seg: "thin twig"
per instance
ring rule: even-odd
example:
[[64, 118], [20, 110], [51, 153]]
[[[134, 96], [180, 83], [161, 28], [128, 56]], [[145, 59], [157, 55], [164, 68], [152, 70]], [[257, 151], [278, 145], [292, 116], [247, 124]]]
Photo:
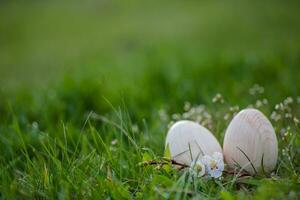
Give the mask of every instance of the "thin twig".
[[180, 163], [174, 160], [165, 158], [162, 158], [162, 161], [153, 160], [144, 162], [143, 161], [142, 165], [158, 165], [162, 166], [160, 165], [165, 165], [170, 164], [180, 166], [182, 168], [190, 167], [188, 165]]

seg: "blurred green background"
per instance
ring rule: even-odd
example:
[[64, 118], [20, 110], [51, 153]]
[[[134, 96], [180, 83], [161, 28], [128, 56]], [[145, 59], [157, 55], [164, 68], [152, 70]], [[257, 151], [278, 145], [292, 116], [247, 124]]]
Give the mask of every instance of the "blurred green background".
[[[282, 76], [286, 73], [293, 75], [285, 70], [286, 66], [284, 62], [298, 62], [300, 42], [300, 24], [299, 5], [298, 1], [198, 1], [194, 0], [182, 1], [155, 1], [111, 1], [107, 0], [97, 1], [92, 0], [82, 1], [34, 1], [0, 1], [0, 83], [2, 90], [12, 90], [12, 88], [28, 86], [32, 88], [39, 88], [45, 84], [56, 83], [63, 76], [98, 78], [108, 83], [114, 91], [116, 87], [127, 85], [139, 86], [133, 83], [152, 68], [164, 71], [171, 77], [182, 76], [195, 68], [210, 68], [214, 75], [216, 83], [215, 87], [227, 80], [228, 74], [222, 74], [217, 67], [225, 63], [235, 64], [240, 69], [244, 64], [249, 68], [260, 65], [263, 69], [270, 59], [276, 70], [283, 71]], [[208, 76], [199, 72], [199, 80]], [[287, 90], [296, 91], [292, 87]], [[237, 73], [239, 69], [232, 69]]]
[[[32, 112], [39, 112], [34, 104], [41, 104], [41, 98], [48, 102], [54, 99], [53, 105], [58, 113], [64, 113], [70, 109], [68, 116], [81, 116], [90, 110], [102, 113], [110, 112], [108, 101], [115, 106], [125, 103], [131, 113], [139, 119], [148, 118], [161, 107], [166, 108], [172, 112], [179, 112], [185, 100], [197, 104], [210, 104], [213, 96], [219, 92], [232, 104], [238, 104], [242, 108], [253, 102], [249, 95], [249, 90], [255, 83], [265, 87], [264, 97], [271, 100], [271, 107], [286, 97], [299, 95], [300, 85], [299, 79], [300, 69], [300, 28], [299, 1], [216, 1], [198, 1], [194, 0], [184, 1], [139, 1], [135, 0], [125, 1], [96, 1], [92, 0], [82, 1], [32, 1], [0, 1], [0, 93], [2, 110], [7, 110], [7, 103], [17, 110], [18, 104], [21, 108], [30, 107]], [[62, 118], [68, 120], [67, 116]]]
[[95, 0], [79, 1], [0, 1], [0, 109], [3, 119], [9, 119], [10, 107], [17, 113], [23, 113], [30, 120], [41, 121], [42, 117], [48, 121], [53, 117], [50, 125], [71, 119], [84, 121], [83, 114], [91, 110], [103, 114], [111, 111], [108, 101], [114, 106], [125, 104], [131, 114], [136, 120], [149, 119], [162, 107], [171, 112], [180, 112], [185, 101], [189, 101], [194, 104], [210, 104], [213, 96], [219, 92], [232, 104], [237, 104], [242, 108], [253, 102], [248, 93], [250, 88], [257, 83], [265, 87], [264, 97], [270, 100], [271, 107], [286, 97], [299, 95], [300, 87], [299, 77], [300, 71], [300, 28], [299, 1], [217, 1], [176, 0], [170, 1], [140, 1], [136, 0], [124, 1]]

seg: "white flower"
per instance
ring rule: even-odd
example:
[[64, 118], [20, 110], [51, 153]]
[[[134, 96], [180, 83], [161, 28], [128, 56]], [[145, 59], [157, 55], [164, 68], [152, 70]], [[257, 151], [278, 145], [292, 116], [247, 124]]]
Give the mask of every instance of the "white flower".
[[212, 157], [207, 155], [203, 156], [202, 161], [203, 165], [204, 163], [206, 167], [206, 170], [210, 176], [214, 178], [218, 178], [222, 176], [222, 173], [224, 169], [224, 165], [223, 156], [221, 153], [217, 152], [215, 152], [212, 156]]
[[192, 162], [189, 169], [191, 175], [195, 177], [201, 177], [207, 174], [212, 177], [215, 178], [220, 178], [224, 169], [224, 167], [223, 154], [219, 152], [214, 152], [212, 156], [206, 155], [205, 155], [200, 159], [202, 160], [196, 160], [192, 161]]
[[190, 166], [190, 172], [192, 175], [193, 176], [197, 177], [201, 177], [205, 175], [205, 168], [206, 168], [204, 164], [199, 160], [195, 160], [194, 162], [193, 160]]

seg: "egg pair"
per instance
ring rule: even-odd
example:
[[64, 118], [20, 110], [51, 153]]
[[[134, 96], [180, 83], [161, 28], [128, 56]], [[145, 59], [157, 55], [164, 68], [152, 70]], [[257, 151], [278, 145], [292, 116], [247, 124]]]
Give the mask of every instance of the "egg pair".
[[168, 132], [166, 140], [166, 147], [169, 149], [172, 159], [180, 163], [188, 165], [195, 159], [199, 159], [204, 155], [211, 155], [215, 152], [223, 153], [226, 163], [232, 168], [239, 167], [251, 174], [264, 171], [265, 172], [270, 172], [275, 168], [277, 161], [278, 148], [276, 135], [273, 127], [269, 120], [259, 111], [255, 109], [246, 109], [239, 112], [230, 123], [226, 131], [223, 144], [223, 149], [212, 133], [204, 127], [194, 122], [185, 120], [177, 122], [172, 126]]

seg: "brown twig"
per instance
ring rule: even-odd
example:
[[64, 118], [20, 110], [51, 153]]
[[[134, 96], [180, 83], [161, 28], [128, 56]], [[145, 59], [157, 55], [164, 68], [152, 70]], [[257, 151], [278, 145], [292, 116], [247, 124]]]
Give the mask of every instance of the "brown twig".
[[188, 167], [190, 167], [188, 165], [180, 163], [174, 160], [166, 158], [161, 158], [163, 159], [159, 161], [155, 160], [147, 161], [142, 163], [142, 165], [146, 166], [149, 165], [158, 165], [160, 166], [170, 164], [178, 166], [180, 166], [180, 170], [181, 169]]
[[167, 158], [163, 158], [163, 160], [170, 162], [171, 162], [171, 164], [180, 166], [184, 168], [189, 167], [191, 166], [181, 163], [180, 163], [174, 160]]

